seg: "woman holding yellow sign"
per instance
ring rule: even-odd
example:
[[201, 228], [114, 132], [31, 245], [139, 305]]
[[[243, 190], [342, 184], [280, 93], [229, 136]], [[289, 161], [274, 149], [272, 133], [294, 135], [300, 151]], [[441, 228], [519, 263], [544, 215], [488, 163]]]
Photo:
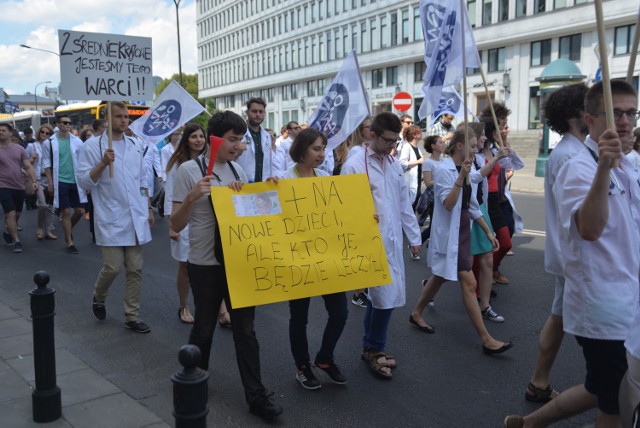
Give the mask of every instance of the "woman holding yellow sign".
[[[322, 295], [328, 315], [328, 319], [324, 332], [321, 347], [315, 358], [314, 365], [325, 372], [334, 383], [343, 385], [347, 380], [333, 360], [334, 350], [346, 323], [348, 313], [346, 296], [344, 292]], [[318, 389], [322, 386], [311, 369], [306, 329], [308, 320], [310, 297], [289, 301], [290, 312], [289, 333], [291, 349], [297, 369], [296, 378], [303, 388], [313, 390]], [[292, 144], [290, 151], [290, 156], [296, 164], [285, 173], [283, 179], [328, 176], [329, 174], [317, 168], [324, 162], [327, 143], [327, 136], [312, 128], [307, 128], [298, 134]]]

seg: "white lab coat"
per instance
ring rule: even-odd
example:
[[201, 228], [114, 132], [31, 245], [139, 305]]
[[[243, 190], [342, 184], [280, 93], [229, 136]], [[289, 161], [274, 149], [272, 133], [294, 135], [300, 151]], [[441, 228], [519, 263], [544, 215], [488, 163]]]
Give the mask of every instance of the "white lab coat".
[[94, 221], [97, 246], [133, 246], [151, 241], [151, 235], [148, 221], [149, 217], [148, 199], [145, 193], [147, 182], [146, 169], [144, 159], [144, 147], [139, 140], [127, 137], [120, 141], [113, 141], [114, 149], [116, 153], [113, 178], [109, 176], [109, 169], [107, 167], [95, 183], [91, 178], [90, 171], [101, 162], [104, 152], [108, 147], [108, 137], [104, 134], [99, 137], [92, 137], [85, 142], [85, 149], [80, 153], [77, 177], [83, 189], [91, 191], [94, 207]]
[[385, 156], [384, 170], [377, 160], [373, 159], [371, 149], [367, 148], [358, 151], [348, 158], [341, 171], [341, 175], [367, 173], [367, 169], [371, 189], [376, 212], [379, 217], [379, 226], [385, 249], [391, 275], [392, 283], [382, 286], [369, 288], [369, 297], [375, 309], [389, 309], [404, 306], [406, 301], [404, 258], [403, 253], [403, 231], [412, 246], [421, 246], [420, 229], [412, 209], [400, 164], [393, 157]]
[[[452, 211], [448, 211], [444, 206], [444, 201], [452, 189], [459, 174], [452, 159], [448, 158], [443, 160], [433, 173], [434, 181], [434, 212], [431, 225], [431, 233], [428, 250], [427, 263], [431, 267], [432, 273], [447, 280], [454, 281], [458, 280], [458, 256], [460, 225], [460, 219], [462, 207], [462, 191], [460, 191], [458, 199]], [[471, 219], [475, 220], [482, 216], [477, 200], [477, 185], [472, 185], [472, 193], [469, 208]], [[472, 176], [474, 170], [472, 165]]]
[[[235, 162], [239, 164], [245, 172], [250, 182], [253, 182], [255, 177], [255, 149], [253, 139], [248, 128], [244, 137], [248, 143], [247, 148], [238, 158]], [[262, 149], [263, 151], [263, 163], [262, 180], [264, 181], [275, 174], [272, 169], [272, 163], [273, 153], [271, 149], [272, 140], [268, 132], [264, 130], [264, 128], [260, 127]]]
[[289, 169], [293, 167], [295, 163], [292, 159], [289, 152], [293, 141], [290, 136], [281, 142], [273, 156], [273, 164], [272, 170], [274, 175], [280, 177], [285, 175]]
[[[42, 147], [42, 169], [52, 168], [52, 176], [54, 188], [54, 197], [53, 206], [58, 209], [59, 205], [58, 177], [59, 171], [59, 144], [57, 140], [57, 132], [49, 139], [45, 141]], [[79, 154], [82, 150], [84, 146], [82, 140], [72, 134], [69, 134], [73, 168], [76, 184], [78, 188], [79, 199], [80, 203], [87, 203], [87, 197], [80, 184], [78, 176], [78, 162]], [[53, 153], [53, 169], [52, 166], [52, 160], [51, 153]]]
[[415, 200], [418, 190], [418, 166], [409, 167], [408, 163], [418, 160], [410, 143], [406, 142], [402, 146], [399, 158], [400, 165], [404, 171], [405, 183], [408, 189], [410, 202]]

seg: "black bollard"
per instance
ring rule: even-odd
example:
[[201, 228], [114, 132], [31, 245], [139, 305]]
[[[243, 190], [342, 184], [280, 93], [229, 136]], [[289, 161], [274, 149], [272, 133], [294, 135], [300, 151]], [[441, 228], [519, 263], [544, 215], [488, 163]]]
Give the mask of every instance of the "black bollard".
[[179, 355], [179, 362], [184, 368], [170, 376], [173, 383], [173, 392], [175, 428], [206, 428], [206, 419], [209, 411], [207, 406], [208, 396], [208, 387], [207, 382], [209, 377], [208, 373], [197, 367], [201, 357], [201, 353], [198, 347], [194, 345], [185, 345], [180, 348]]
[[34, 365], [36, 387], [32, 394], [33, 420], [41, 423], [55, 421], [61, 417], [61, 390], [56, 384], [55, 340], [54, 339], [55, 291], [47, 286], [50, 279], [48, 273], [44, 271], [39, 271], [34, 276], [34, 281], [38, 286], [30, 291], [30, 296], [33, 330]]

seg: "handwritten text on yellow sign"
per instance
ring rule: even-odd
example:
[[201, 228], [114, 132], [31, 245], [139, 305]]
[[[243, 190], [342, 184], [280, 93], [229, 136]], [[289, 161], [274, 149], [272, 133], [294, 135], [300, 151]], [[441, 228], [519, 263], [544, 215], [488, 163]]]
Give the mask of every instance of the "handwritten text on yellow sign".
[[245, 184], [241, 192], [235, 192], [228, 188], [212, 187], [212, 201], [218, 218], [232, 305], [236, 308], [296, 299], [387, 284], [390, 278], [384, 247], [374, 215], [375, 211], [366, 175], [305, 178], [282, 180], [277, 184], [267, 183]]

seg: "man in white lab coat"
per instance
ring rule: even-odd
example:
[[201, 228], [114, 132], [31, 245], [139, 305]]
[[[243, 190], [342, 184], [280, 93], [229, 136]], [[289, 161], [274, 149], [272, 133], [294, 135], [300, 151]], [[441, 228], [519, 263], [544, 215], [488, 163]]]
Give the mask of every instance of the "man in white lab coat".
[[407, 237], [413, 254], [417, 254], [421, 246], [420, 230], [412, 209], [401, 166], [390, 154], [395, 147], [402, 125], [399, 118], [390, 112], [384, 112], [374, 118], [371, 127], [370, 142], [360, 151], [348, 158], [341, 171], [341, 175], [350, 174], [366, 173], [368, 177], [381, 233], [391, 274], [392, 283], [383, 286], [369, 288], [368, 295], [370, 303], [366, 308], [362, 358], [370, 362], [373, 374], [386, 380], [392, 378], [391, 369], [396, 366], [396, 360], [389, 354], [384, 352], [388, 325], [394, 308], [404, 306], [406, 298], [403, 247], [403, 232]]
[[[126, 271], [126, 281], [124, 301], [125, 327], [139, 333], [148, 333], [151, 329], [139, 318], [141, 274], [143, 260], [142, 245], [151, 240], [150, 228], [154, 220], [148, 194], [148, 186], [144, 155], [144, 147], [138, 139], [125, 136], [124, 133], [128, 125], [128, 111], [126, 106], [119, 102], [112, 102], [111, 115], [113, 149], [109, 149], [107, 133], [93, 137], [86, 142], [79, 158], [78, 178], [81, 186], [86, 190], [90, 190], [93, 198], [94, 208], [96, 243], [101, 246], [103, 258], [103, 266], [95, 283], [92, 308], [95, 316], [100, 320], [106, 319], [105, 302], [109, 288], [124, 264]], [[113, 165], [113, 178], [109, 174], [109, 165]]]

